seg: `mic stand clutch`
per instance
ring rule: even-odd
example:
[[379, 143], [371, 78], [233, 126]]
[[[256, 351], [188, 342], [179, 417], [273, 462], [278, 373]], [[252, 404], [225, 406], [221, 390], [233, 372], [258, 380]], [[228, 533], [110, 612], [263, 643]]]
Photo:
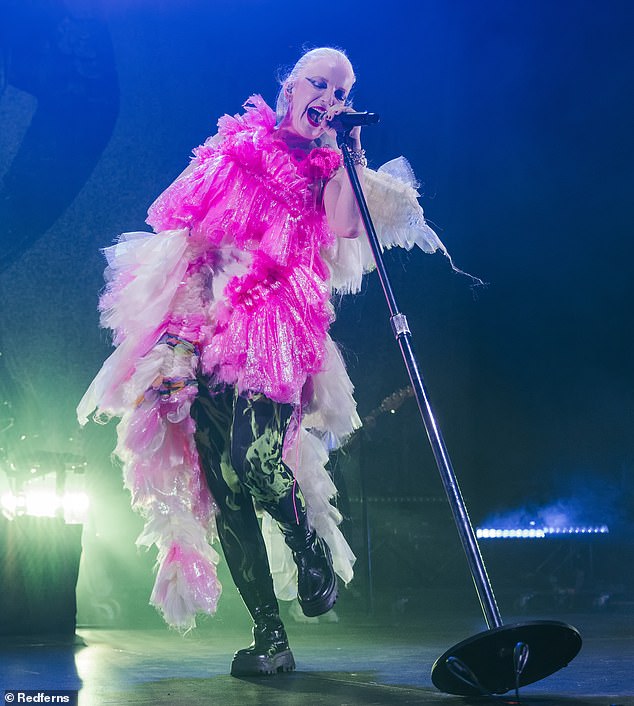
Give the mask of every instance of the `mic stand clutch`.
[[387, 301], [392, 329], [401, 351], [415, 395], [419, 409], [466, 556], [488, 629], [455, 645], [436, 660], [432, 668], [432, 681], [437, 688], [447, 693], [468, 696], [502, 694], [546, 677], [564, 667], [574, 658], [581, 648], [581, 636], [574, 627], [558, 621], [534, 621], [503, 625], [494, 594], [468, 513], [439, 427], [436, 421], [413, 349], [411, 333], [405, 315], [399, 310], [383, 260], [381, 248], [351, 156], [348, 132], [338, 132], [338, 143], [342, 151], [345, 167], [356, 198], [375, 261], [379, 278]]

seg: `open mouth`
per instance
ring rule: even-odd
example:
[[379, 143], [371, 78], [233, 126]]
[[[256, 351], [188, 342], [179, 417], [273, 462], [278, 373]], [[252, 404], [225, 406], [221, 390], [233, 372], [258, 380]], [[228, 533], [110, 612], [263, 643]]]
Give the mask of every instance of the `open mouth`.
[[308, 122], [314, 127], [319, 127], [321, 124], [326, 111], [322, 108], [315, 107], [311, 107], [307, 110], [307, 114], [306, 114]]

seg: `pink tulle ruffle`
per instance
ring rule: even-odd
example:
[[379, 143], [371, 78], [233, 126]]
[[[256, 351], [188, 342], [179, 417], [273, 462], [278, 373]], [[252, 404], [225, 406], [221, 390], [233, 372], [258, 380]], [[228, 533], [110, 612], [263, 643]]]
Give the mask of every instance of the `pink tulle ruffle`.
[[183, 630], [195, 627], [195, 615], [199, 612], [214, 614], [221, 591], [221, 586], [217, 578], [216, 567], [212, 559], [198, 551], [181, 547], [178, 543], [172, 544], [159, 568], [150, 602], [159, 609], [168, 623], [173, 627]]
[[205, 347], [202, 357], [202, 368], [221, 382], [237, 386], [240, 391], [257, 391], [278, 402], [298, 404], [302, 388], [308, 376], [320, 370], [324, 359], [326, 333], [333, 317], [328, 295], [327, 282], [319, 279], [305, 267], [283, 268], [261, 254], [254, 259], [253, 266], [247, 275], [231, 282], [226, 291], [227, 308], [223, 323], [219, 324], [209, 345]]
[[317, 148], [301, 158], [274, 135], [275, 115], [259, 96], [253, 96], [245, 105], [246, 114], [237, 116], [224, 116], [219, 122], [219, 139], [212, 138], [195, 150], [190, 168], [161, 194], [149, 209], [147, 221], [156, 231], [187, 227], [191, 229], [193, 238], [213, 247], [231, 244], [246, 250], [262, 249], [282, 264], [293, 264], [288, 261], [292, 248], [289, 238], [294, 234], [298, 222], [307, 218], [312, 219], [311, 228], [314, 248], [318, 249], [332, 242], [332, 237], [315, 216], [311, 184], [329, 179], [341, 163], [339, 154], [330, 148]]

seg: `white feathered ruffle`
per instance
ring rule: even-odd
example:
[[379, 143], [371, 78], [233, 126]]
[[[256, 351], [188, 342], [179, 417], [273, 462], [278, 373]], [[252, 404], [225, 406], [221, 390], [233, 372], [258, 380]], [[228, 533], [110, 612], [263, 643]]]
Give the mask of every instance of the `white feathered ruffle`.
[[155, 344], [160, 336], [161, 325], [166, 319], [174, 298], [188, 266], [188, 259], [185, 255], [189, 244], [187, 228], [155, 234], [135, 232], [122, 234], [117, 244], [104, 250], [108, 263], [106, 273], [107, 287], [117, 292], [111, 308], [102, 311], [101, 324], [115, 332], [116, 349], [106, 361], [77, 406], [78, 420], [83, 426], [96, 408], [99, 416], [105, 419], [115, 416], [122, 416], [134, 401], [146, 388], [131, 391], [125, 384], [136, 370], [139, 361]]
[[[385, 164], [376, 171], [366, 168], [364, 172], [364, 192], [379, 241], [384, 249], [398, 246], [409, 250], [416, 246], [427, 253], [441, 252], [449, 258], [447, 250], [437, 235], [426, 222], [423, 210], [418, 200], [417, 183], [409, 162], [402, 156]], [[363, 236], [354, 239], [338, 238], [336, 242], [325, 254], [331, 273], [333, 290], [342, 294], [355, 293], [360, 290], [363, 275], [374, 269], [375, 265], [367, 237]]]

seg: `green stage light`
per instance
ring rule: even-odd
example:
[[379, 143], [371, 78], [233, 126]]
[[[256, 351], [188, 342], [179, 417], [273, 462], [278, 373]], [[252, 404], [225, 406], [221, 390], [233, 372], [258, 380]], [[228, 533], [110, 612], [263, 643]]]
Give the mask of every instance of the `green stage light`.
[[90, 500], [88, 494], [80, 491], [66, 492], [62, 495], [58, 495], [55, 491], [40, 489], [30, 489], [17, 494], [10, 492], [4, 493], [0, 499], [0, 504], [3, 515], [10, 521], [19, 516], [44, 517], [63, 517], [67, 524], [85, 524], [90, 506]]

